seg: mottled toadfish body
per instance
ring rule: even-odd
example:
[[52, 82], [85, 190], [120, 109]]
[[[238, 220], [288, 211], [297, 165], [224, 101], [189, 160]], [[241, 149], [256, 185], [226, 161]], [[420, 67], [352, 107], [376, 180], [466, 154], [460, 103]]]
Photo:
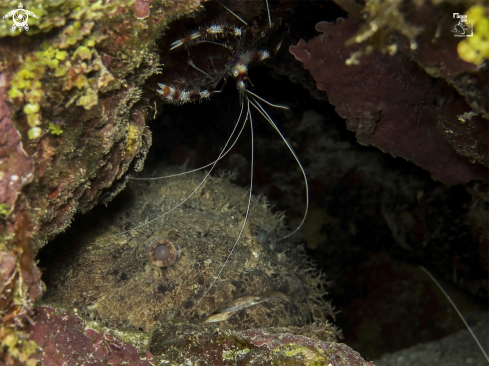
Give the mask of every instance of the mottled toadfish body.
[[[51, 269], [44, 300], [65, 305], [113, 326], [129, 326], [152, 331], [160, 320], [183, 319], [191, 321], [233, 326], [239, 329], [262, 327], [298, 327], [331, 313], [331, 307], [322, 300], [321, 277], [305, 260], [301, 249], [286, 240], [273, 242], [273, 233], [279, 237], [285, 234], [282, 215], [273, 215], [264, 199], [253, 197], [249, 217], [238, 244], [217, 281], [202, 300], [203, 295], [213, 282], [229, 254], [242, 227], [248, 202], [249, 192], [231, 184], [227, 177], [209, 179], [188, 201], [165, 216], [148, 225], [120, 234], [158, 216], [174, 207], [188, 196], [203, 178], [203, 174], [195, 173], [173, 178], [148, 181], [132, 181], [118, 200], [123, 203], [117, 213], [110, 217], [99, 218], [70, 242], [62, 245], [75, 248], [68, 256], [62, 255]], [[158, 172], [159, 176], [176, 172], [167, 170]]]

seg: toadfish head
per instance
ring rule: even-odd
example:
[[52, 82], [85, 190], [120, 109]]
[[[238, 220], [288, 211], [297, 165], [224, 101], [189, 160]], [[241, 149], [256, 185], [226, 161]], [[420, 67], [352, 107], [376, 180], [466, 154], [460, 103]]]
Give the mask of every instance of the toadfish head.
[[263, 198], [252, 198], [249, 216], [237, 245], [230, 255], [245, 221], [249, 192], [230, 183], [228, 177], [210, 178], [188, 201], [149, 225], [139, 226], [176, 206], [192, 192], [202, 179], [203, 174], [195, 174], [151, 181], [132, 181], [118, 199], [120, 207], [109, 217], [97, 217], [84, 224], [83, 232], [64, 240], [63, 247], [72, 248], [69, 255], [63, 254], [57, 258], [46, 281], [49, 289], [43, 299], [70, 307], [113, 326], [129, 326], [152, 331], [161, 320], [184, 319], [193, 322], [227, 324], [239, 329], [266, 327], [302, 326], [331, 312], [329, 305], [322, 300], [324, 292], [318, 284], [322, 280], [312, 267], [305, 262], [301, 249], [289, 242], [274, 239], [285, 232], [281, 215], [274, 215]]

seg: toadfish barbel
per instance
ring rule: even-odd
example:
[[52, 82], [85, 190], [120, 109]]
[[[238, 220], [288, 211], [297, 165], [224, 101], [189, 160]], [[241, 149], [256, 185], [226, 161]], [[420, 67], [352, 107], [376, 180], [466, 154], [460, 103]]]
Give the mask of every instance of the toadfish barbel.
[[[324, 279], [307, 261], [303, 252], [289, 240], [274, 240], [286, 234], [282, 215], [273, 214], [264, 197], [252, 197], [250, 213], [241, 237], [216, 283], [207, 292], [228, 256], [242, 227], [247, 207], [249, 192], [230, 183], [228, 176], [209, 177], [198, 191], [185, 203], [151, 224], [139, 226], [176, 206], [190, 194], [202, 179], [202, 172], [189, 175], [151, 181], [132, 181], [128, 188], [117, 198], [120, 206], [111, 217], [98, 217], [85, 226], [82, 233], [71, 236], [73, 243], [63, 241], [63, 247], [70, 248], [70, 254], [60, 254], [50, 269], [50, 274], [46, 280], [48, 289], [43, 300], [65, 305], [111, 326], [125, 326], [141, 328], [150, 333], [160, 320], [185, 319], [192, 322], [230, 325], [238, 329], [265, 327], [300, 327], [317, 320], [321, 321], [330, 337], [334, 337], [334, 328], [324, 320], [333, 313], [330, 304], [324, 301]], [[165, 170], [160, 175], [173, 173]]]

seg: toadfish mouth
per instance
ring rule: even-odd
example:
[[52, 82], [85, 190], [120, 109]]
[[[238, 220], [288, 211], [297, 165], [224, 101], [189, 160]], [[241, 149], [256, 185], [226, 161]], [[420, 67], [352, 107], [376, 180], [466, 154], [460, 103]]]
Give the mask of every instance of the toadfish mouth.
[[264, 302], [271, 301], [284, 301], [291, 302], [289, 297], [283, 293], [278, 291], [273, 291], [264, 294], [260, 296], [245, 296], [232, 301], [224, 307], [219, 309], [214, 313], [203, 321], [203, 323], [212, 323], [226, 321], [240, 312], [244, 310], [258, 305]]
[[[275, 327], [302, 326], [306, 324], [311, 317], [311, 310], [307, 302], [307, 292], [299, 279], [288, 275], [267, 274], [263, 271], [258, 269], [250, 269], [238, 276], [236, 280], [223, 281], [216, 284], [214, 289], [202, 300], [198, 307], [207, 307], [207, 314], [201, 313], [199, 322], [206, 324], [230, 325], [237, 329], [249, 329], [259, 327]], [[213, 308], [207, 305], [218, 303]], [[251, 290], [258, 295], [250, 294]]]

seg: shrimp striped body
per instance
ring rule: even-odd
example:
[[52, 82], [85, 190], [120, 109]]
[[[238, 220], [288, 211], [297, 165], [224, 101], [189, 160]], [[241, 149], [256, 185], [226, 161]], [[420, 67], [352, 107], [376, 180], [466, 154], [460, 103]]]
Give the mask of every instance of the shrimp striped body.
[[[270, 57], [270, 52], [263, 50], [245, 52], [238, 55], [231, 61], [225, 65], [225, 69], [220, 72], [216, 72], [214, 76], [201, 71], [210, 78], [209, 85], [201, 90], [187, 90], [166, 84], [158, 83], [160, 88], [156, 91], [169, 102], [175, 104], [183, 104], [189, 102], [193, 102], [209, 98], [211, 94], [215, 91], [215, 87], [223, 80], [230, 76], [236, 79], [236, 84], [240, 94], [244, 92], [248, 78], [248, 65], [260, 62]], [[188, 37], [174, 42], [173, 44], [179, 42], [178, 45], [187, 43]], [[177, 48], [175, 44], [171, 49]], [[190, 64], [195, 67], [191, 62]]]
[[211, 89], [205, 89], [200, 91], [192, 90], [193, 91], [180, 90], [174, 87], [160, 83], [157, 83], [161, 89], [158, 89], [157, 92], [161, 95], [167, 100], [173, 103], [178, 104], [182, 104], [187, 102], [191, 102], [209, 98], [213, 90]]

